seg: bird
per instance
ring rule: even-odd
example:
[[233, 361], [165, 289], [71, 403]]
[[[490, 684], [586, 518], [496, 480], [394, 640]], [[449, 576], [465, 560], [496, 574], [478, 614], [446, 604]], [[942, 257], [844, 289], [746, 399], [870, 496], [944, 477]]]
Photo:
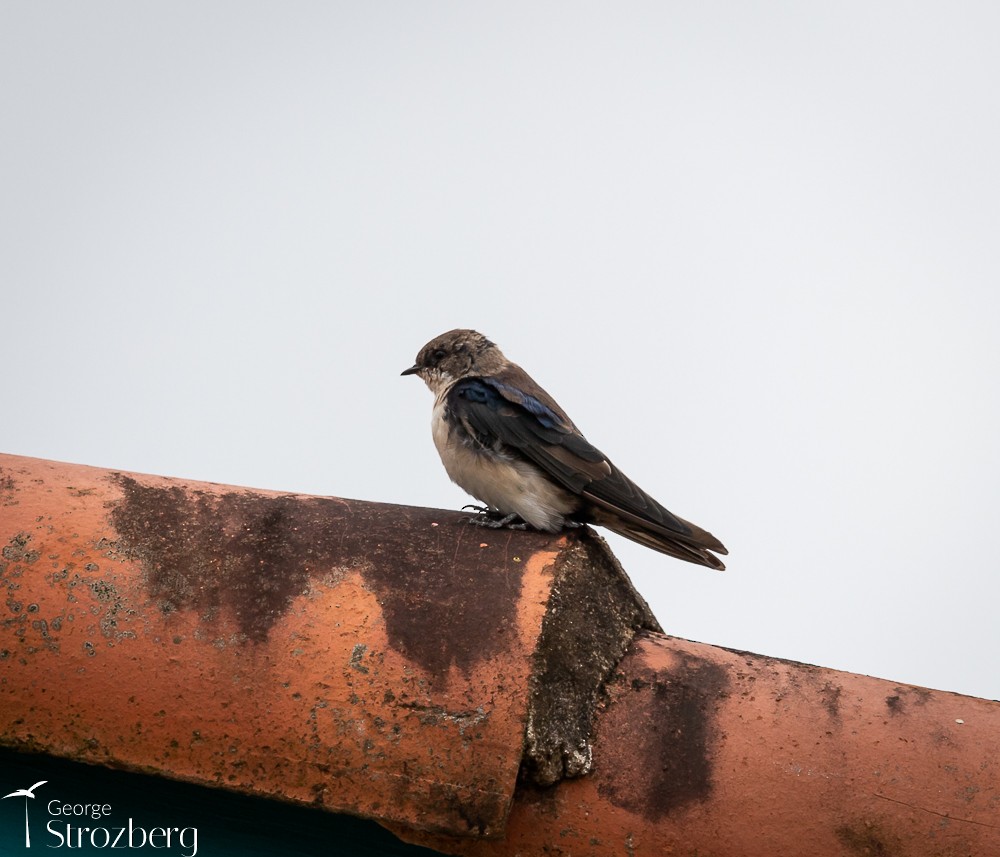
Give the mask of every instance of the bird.
[[471, 329], [454, 329], [431, 340], [418, 351], [414, 364], [400, 374], [419, 376], [435, 396], [432, 414], [432, 438], [450, 479], [486, 506], [474, 508], [481, 514], [470, 521], [484, 526], [528, 528], [555, 533], [566, 527], [596, 524], [668, 556], [720, 570], [726, 567], [715, 554], [729, 554], [724, 545], [711, 533], [671, 513], [618, 469], [605, 454], [591, 444], [551, 396], [483, 334]]

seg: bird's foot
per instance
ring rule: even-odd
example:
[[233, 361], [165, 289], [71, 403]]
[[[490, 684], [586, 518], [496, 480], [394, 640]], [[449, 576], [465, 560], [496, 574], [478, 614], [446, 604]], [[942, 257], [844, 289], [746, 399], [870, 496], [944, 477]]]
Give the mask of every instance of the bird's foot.
[[585, 523], [569, 519], [564, 519], [563, 524], [564, 528], [573, 529], [580, 528], [585, 526]]
[[487, 508], [469, 505], [462, 508], [473, 508], [480, 514], [476, 516], [463, 519], [470, 524], [491, 529], [499, 529], [503, 528], [523, 530], [527, 530], [527, 525], [518, 515], [513, 513], [502, 516], [497, 511]]
[[463, 506], [461, 510], [470, 509], [480, 514], [491, 514], [492, 510], [487, 507], [473, 504], [468, 504]]

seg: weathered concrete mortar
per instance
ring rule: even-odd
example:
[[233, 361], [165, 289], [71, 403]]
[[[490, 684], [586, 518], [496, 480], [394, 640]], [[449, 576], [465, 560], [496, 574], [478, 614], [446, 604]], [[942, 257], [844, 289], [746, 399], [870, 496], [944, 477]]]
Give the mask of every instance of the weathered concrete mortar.
[[588, 774], [592, 765], [592, 736], [596, 706], [603, 693], [603, 686], [639, 629], [660, 631], [655, 617], [605, 543], [592, 530], [584, 530], [556, 559], [555, 572], [531, 678], [523, 773], [536, 784], [551, 785], [564, 777], [574, 777]]

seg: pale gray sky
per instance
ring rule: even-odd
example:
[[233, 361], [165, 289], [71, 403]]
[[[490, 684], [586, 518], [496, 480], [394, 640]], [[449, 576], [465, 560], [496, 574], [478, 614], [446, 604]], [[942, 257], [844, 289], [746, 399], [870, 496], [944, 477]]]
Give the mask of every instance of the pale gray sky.
[[481, 329], [557, 397], [591, 441], [667, 507], [716, 533], [732, 550], [725, 574], [674, 561], [611, 535], [608, 540], [670, 634], [979, 696], [1000, 697], [1000, 570], [994, 543], [1000, 504], [1000, 105], [1000, 6], [994, 3], [485, 3], [31, 2], [0, 5], [0, 285], [3, 291], [3, 452], [265, 488], [454, 508], [468, 501], [443, 472], [429, 436], [430, 394], [417, 379], [397, 377], [428, 338], [455, 326]]

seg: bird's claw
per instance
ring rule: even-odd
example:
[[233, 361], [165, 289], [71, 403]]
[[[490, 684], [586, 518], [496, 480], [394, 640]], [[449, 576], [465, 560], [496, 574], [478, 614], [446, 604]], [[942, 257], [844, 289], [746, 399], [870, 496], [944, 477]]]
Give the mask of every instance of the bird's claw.
[[468, 505], [462, 508], [473, 508], [479, 512], [479, 516], [464, 518], [463, 520], [473, 525], [493, 529], [505, 528], [509, 529], [526, 530], [528, 525], [519, 519], [519, 515], [512, 513], [498, 518], [498, 513], [491, 509]]

